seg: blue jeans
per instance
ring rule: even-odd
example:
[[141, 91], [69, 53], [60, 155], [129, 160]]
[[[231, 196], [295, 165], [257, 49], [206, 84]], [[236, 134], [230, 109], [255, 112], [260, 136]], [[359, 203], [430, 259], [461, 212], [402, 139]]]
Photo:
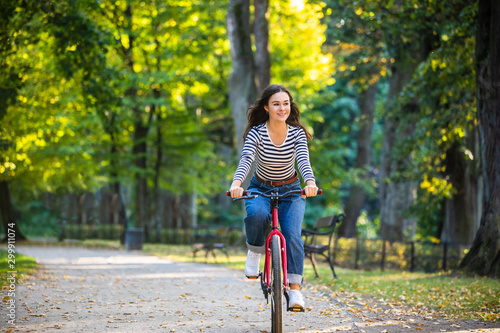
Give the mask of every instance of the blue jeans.
[[[287, 252], [287, 269], [288, 283], [302, 284], [303, 279], [304, 257], [304, 249], [303, 240], [301, 236], [302, 224], [305, 211], [305, 199], [299, 194], [281, 198], [279, 202], [278, 217], [281, 232], [285, 236]], [[247, 215], [245, 219], [245, 227], [247, 238], [247, 248], [254, 252], [264, 254], [267, 227], [271, 222], [271, 205], [270, 200], [259, 195], [256, 199], [245, 200]], [[272, 189], [277, 189], [280, 194], [292, 190], [300, 190], [300, 181], [298, 180], [291, 184], [277, 187], [266, 185], [257, 180], [255, 175], [251, 180], [248, 190], [266, 192]]]

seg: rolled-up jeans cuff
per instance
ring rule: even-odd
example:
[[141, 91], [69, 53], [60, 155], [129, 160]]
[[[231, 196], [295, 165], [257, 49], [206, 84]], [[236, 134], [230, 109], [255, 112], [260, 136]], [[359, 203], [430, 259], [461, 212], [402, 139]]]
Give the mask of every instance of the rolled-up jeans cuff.
[[288, 283], [290, 283], [302, 285], [303, 281], [303, 276], [298, 274], [292, 274], [288, 273], [287, 276]]
[[265, 254], [265, 245], [259, 246], [257, 246], [251, 245], [247, 243], [247, 249], [255, 253]]

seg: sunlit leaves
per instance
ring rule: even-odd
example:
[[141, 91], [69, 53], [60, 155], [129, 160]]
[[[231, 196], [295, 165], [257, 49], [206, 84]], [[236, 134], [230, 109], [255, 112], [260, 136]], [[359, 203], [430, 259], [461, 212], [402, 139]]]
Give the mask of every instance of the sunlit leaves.
[[332, 74], [334, 70], [334, 62], [331, 54], [323, 53], [322, 46], [325, 40], [324, 33], [326, 26], [320, 21], [323, 16], [321, 5], [308, 3], [298, 6], [290, 5], [291, 10], [282, 10], [289, 5], [278, 1], [270, 1], [270, 46], [272, 69], [271, 67], [272, 81], [285, 84], [293, 91], [298, 91], [304, 100], [315, 93], [324, 86], [333, 84]]
[[[4, 129], [3, 138], [14, 142], [4, 153], [4, 157], [7, 162], [16, 165], [15, 170], [7, 170], [1, 174], [8, 179], [17, 179], [17, 185], [23, 183], [33, 191], [42, 190], [57, 192], [61, 188], [77, 190], [91, 187], [97, 180], [96, 176], [97, 168], [93, 157], [95, 153], [93, 145], [89, 139], [99, 136], [99, 126], [96, 127], [96, 120], [85, 113], [77, 112], [83, 105], [83, 101], [77, 97], [80, 91], [73, 89], [75, 83], [72, 79], [63, 83], [52, 76], [54, 69], [47, 60], [44, 72], [36, 72], [31, 75], [35, 79], [18, 92], [23, 96], [31, 96], [23, 103], [11, 107], [3, 120]], [[42, 93], [39, 82], [43, 82], [45, 85]]]

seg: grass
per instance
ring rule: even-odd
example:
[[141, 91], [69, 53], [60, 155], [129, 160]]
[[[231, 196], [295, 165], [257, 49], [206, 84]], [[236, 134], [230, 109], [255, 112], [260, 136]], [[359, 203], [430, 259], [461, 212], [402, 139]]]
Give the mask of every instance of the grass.
[[13, 274], [8, 272], [12, 271], [17, 271], [16, 279], [16, 283], [22, 276], [30, 274], [38, 267], [38, 265], [35, 258], [27, 256], [17, 253], [15, 255], [15, 265], [12, 269], [8, 266], [13, 262], [9, 262], [8, 254], [8, 250], [0, 249], [0, 277], [3, 286], [8, 285], [7, 277], [9, 279]]
[[481, 277], [467, 277], [451, 273], [433, 273], [394, 271], [361, 271], [345, 269], [336, 269], [338, 279], [333, 281], [326, 276], [331, 272], [325, 265], [320, 271], [320, 278], [314, 278], [313, 273], [305, 273], [306, 278], [313, 279], [314, 283], [326, 284], [333, 290], [342, 292], [346, 291], [357, 294], [371, 296], [393, 305], [403, 305], [415, 310], [422, 309], [427, 309], [436, 314], [449, 318], [468, 318], [496, 322], [500, 322], [500, 280]]

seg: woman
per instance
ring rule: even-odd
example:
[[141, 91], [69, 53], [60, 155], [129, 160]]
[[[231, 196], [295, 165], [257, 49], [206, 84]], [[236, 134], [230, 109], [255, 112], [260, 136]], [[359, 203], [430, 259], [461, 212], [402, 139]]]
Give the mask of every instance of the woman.
[[[290, 289], [290, 307], [304, 307], [304, 301], [300, 289], [303, 279], [304, 256], [303, 241], [301, 237], [302, 223], [305, 210], [305, 197], [316, 196], [318, 190], [310, 163], [307, 142], [312, 137], [300, 122], [300, 112], [291, 95], [285, 87], [280, 85], [271, 85], [265, 89], [258, 101], [247, 110], [248, 116], [248, 123], [243, 138], [245, 142], [238, 167], [235, 173], [230, 190], [231, 198], [237, 198], [243, 195], [242, 183], [247, 176], [256, 155], [257, 157], [256, 171], [247, 189], [265, 192], [271, 189], [278, 189], [279, 193], [300, 189], [300, 184], [295, 167], [295, 160], [300, 173], [306, 185], [305, 189], [305, 196], [297, 195], [284, 198], [280, 201], [279, 212], [279, 218], [281, 229], [287, 244], [288, 281]], [[248, 250], [245, 271], [247, 277], [252, 278], [259, 276], [259, 263], [261, 254], [265, 253], [265, 239], [267, 226], [271, 218], [270, 211], [270, 200], [260, 196], [245, 202], [247, 214], [245, 221], [245, 228], [247, 236], [247, 246]]]

